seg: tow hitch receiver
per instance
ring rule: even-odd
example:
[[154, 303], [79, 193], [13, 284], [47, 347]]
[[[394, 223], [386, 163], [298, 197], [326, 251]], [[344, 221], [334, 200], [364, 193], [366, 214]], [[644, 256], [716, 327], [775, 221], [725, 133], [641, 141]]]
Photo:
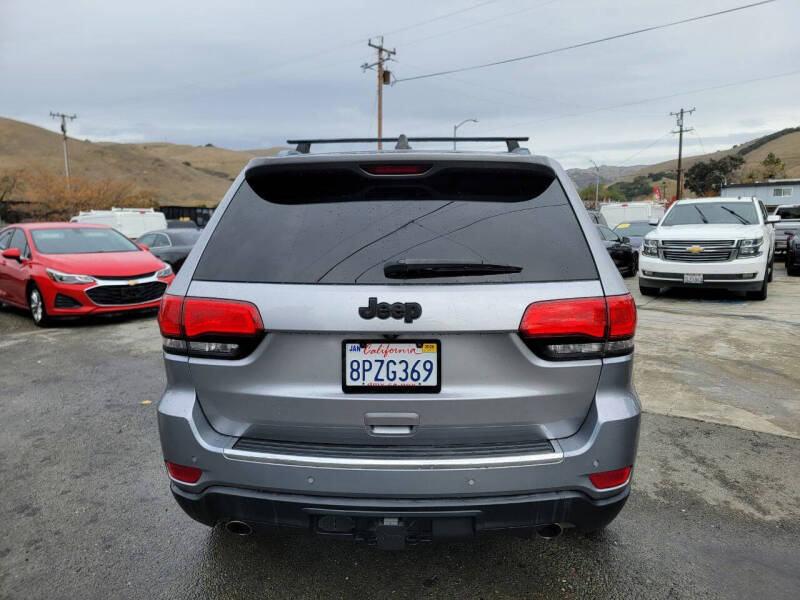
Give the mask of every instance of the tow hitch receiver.
[[381, 522], [377, 523], [375, 527], [375, 534], [376, 544], [379, 549], [388, 550], [404, 550], [407, 534], [405, 525], [402, 525], [399, 518], [383, 518]]

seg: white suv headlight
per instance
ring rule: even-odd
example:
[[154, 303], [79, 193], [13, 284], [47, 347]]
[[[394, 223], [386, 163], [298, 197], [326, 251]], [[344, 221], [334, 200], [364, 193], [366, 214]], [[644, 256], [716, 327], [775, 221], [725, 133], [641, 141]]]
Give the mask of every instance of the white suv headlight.
[[658, 256], [658, 240], [652, 239], [644, 239], [642, 246], [642, 254], [650, 256]]
[[157, 278], [164, 278], [169, 276], [172, 275], [173, 271], [170, 265], [166, 264], [165, 263], [165, 267], [157, 272], [156, 275]]
[[70, 274], [61, 272], [50, 268], [46, 268], [47, 275], [55, 282], [67, 284], [83, 284], [96, 282], [92, 276], [77, 274]]
[[740, 240], [738, 244], [739, 248], [738, 257], [744, 258], [748, 258], [761, 255], [761, 246], [763, 242], [763, 238], [757, 238], [753, 239], [748, 239]]

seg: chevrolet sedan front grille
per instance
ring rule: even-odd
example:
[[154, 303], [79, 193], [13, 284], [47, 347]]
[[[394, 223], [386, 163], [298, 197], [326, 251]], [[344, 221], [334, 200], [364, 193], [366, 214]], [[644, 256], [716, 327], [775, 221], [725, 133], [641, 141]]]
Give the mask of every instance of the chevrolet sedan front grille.
[[166, 283], [159, 281], [145, 283], [136, 285], [105, 285], [99, 286], [86, 290], [86, 294], [95, 304], [102, 305], [123, 305], [138, 304], [160, 299], [167, 287]]

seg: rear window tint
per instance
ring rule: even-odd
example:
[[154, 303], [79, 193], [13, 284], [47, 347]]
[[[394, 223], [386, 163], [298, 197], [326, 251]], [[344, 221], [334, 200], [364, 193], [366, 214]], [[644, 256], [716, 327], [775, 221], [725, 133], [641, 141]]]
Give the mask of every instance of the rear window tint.
[[[292, 172], [289, 177], [277, 175], [248, 178], [236, 192], [208, 242], [193, 276], [195, 280], [242, 282], [324, 284], [431, 284], [564, 281], [598, 278], [594, 262], [577, 219], [560, 184], [551, 172], [484, 169], [479, 173], [459, 168], [441, 170], [431, 177], [413, 180], [364, 178], [354, 170], [333, 171], [329, 166], [327, 172]], [[385, 277], [384, 266], [401, 260], [482, 263], [520, 267], [519, 272], [401, 279]]]

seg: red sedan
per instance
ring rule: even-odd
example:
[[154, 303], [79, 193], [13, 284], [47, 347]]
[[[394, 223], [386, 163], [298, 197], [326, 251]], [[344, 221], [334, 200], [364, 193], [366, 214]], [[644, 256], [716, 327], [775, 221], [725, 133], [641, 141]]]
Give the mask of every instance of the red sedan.
[[109, 226], [72, 223], [23, 223], [0, 229], [0, 304], [7, 304], [30, 309], [34, 322], [40, 326], [49, 325], [51, 318], [158, 308], [161, 298], [174, 276], [168, 265]]

